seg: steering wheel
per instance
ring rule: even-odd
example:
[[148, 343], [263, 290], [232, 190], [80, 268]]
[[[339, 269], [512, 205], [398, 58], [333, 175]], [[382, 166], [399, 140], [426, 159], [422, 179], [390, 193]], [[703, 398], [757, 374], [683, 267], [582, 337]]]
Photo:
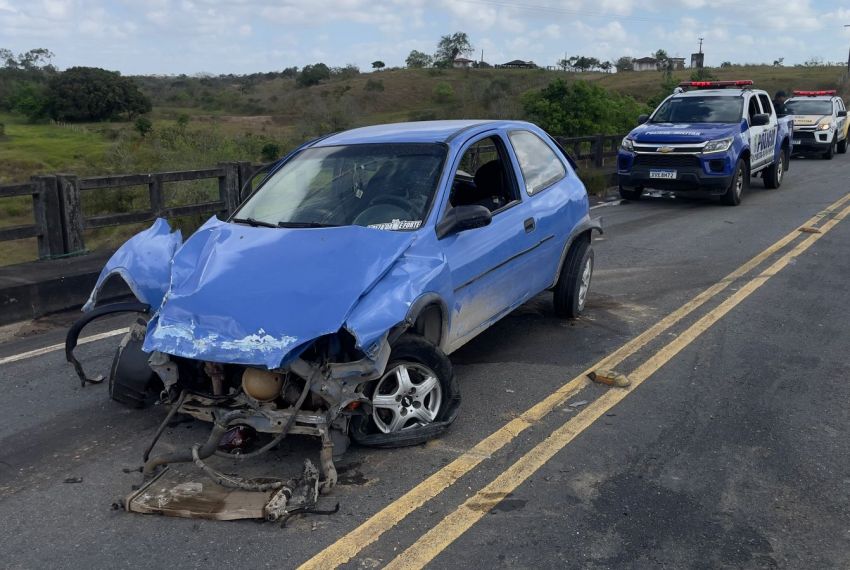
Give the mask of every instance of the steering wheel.
[[380, 204], [369, 206], [356, 216], [352, 222], [353, 225], [366, 226], [376, 224], [389, 223], [396, 219], [405, 220], [408, 216], [408, 210], [400, 208], [398, 206], [390, 204]]
[[406, 198], [392, 195], [385, 195], [383, 196], [378, 196], [369, 203], [369, 208], [381, 204], [387, 204], [395, 206], [405, 210], [406, 215], [410, 208], [411, 204]]

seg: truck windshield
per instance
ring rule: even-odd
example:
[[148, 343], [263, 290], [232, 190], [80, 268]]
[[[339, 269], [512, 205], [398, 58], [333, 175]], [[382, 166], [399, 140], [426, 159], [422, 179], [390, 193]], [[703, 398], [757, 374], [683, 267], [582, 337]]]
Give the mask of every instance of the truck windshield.
[[814, 100], [798, 99], [796, 100], [788, 100], [785, 104], [787, 112], [793, 115], [832, 115], [832, 102], [825, 100]]
[[662, 103], [650, 119], [652, 123], [739, 123], [743, 116], [743, 98], [739, 96], [688, 96], [686, 97], [673, 97]]
[[357, 225], [390, 230], [415, 230], [422, 224], [432, 201], [447, 152], [445, 145], [432, 143], [422, 144], [360, 144], [306, 149], [291, 159], [279, 170], [236, 212], [231, 221], [257, 226], [302, 228]]

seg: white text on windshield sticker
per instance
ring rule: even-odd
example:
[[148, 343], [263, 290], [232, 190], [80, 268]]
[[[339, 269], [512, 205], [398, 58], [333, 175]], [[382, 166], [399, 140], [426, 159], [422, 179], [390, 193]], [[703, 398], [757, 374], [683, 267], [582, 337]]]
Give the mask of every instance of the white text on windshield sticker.
[[391, 222], [368, 225], [369, 228], [385, 230], [407, 230], [418, 229], [421, 224], [421, 220], [403, 220], [395, 219]]

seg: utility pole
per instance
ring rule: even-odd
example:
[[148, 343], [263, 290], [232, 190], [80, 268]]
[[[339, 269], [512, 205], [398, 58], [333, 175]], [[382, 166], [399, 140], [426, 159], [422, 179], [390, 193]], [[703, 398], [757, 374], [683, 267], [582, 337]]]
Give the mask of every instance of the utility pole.
[[702, 51], [702, 47], [704, 39], [703, 37], [699, 37], [699, 52], [701, 55]]
[[[847, 67], [848, 75], [850, 75], [850, 52], [848, 52], [848, 60]], [[850, 25], [844, 25], [844, 28], [846, 28], [850, 27]]]

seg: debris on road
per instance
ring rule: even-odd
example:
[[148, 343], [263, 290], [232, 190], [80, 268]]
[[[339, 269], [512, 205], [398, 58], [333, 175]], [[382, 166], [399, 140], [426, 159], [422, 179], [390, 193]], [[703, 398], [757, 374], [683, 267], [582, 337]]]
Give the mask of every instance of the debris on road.
[[64, 480], [63, 483], [68, 484], [73, 484], [80, 483], [84, 482], [82, 477], [69, 477]]
[[610, 386], [625, 388], [631, 385], [631, 380], [624, 374], [611, 370], [605, 369], [601, 369], [589, 373], [588, 376], [592, 381]]
[[803, 233], [819, 234], [823, 232], [820, 229], [808, 226], [806, 226], [799, 228], [799, 231]]
[[579, 400], [581, 401], [572, 402], [569, 404], [567, 404], [571, 407], [576, 408], [586, 405], [588, 402], [585, 400]]

